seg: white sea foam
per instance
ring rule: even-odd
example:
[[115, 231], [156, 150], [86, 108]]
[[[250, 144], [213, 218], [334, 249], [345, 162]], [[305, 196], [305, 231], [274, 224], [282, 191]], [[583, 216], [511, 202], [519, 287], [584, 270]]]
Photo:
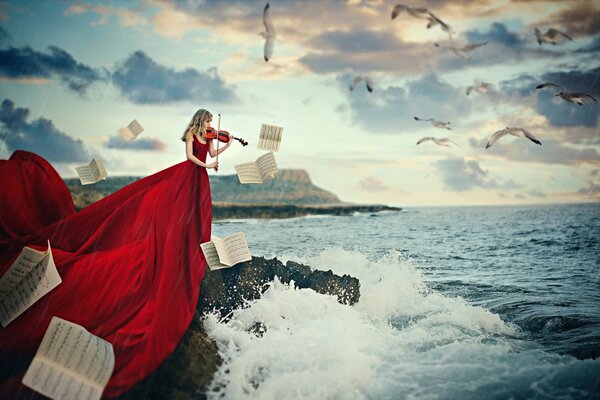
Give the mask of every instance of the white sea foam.
[[400, 253], [392, 252], [372, 261], [357, 251], [330, 248], [316, 256], [299, 261], [320, 269], [331, 269], [338, 274], [349, 274], [361, 280], [361, 299], [355, 306], [340, 305], [333, 297], [275, 282], [260, 299], [251, 303], [248, 308], [235, 311], [230, 321], [222, 322], [214, 315], [204, 320], [207, 332], [218, 344], [224, 363], [216, 374], [209, 397], [231, 399], [422, 399], [540, 397], [582, 397], [580, 393], [554, 382], [547, 377], [574, 371], [584, 374], [600, 370], [600, 361], [582, 361], [541, 351], [536, 344], [518, 340], [518, 330], [485, 308], [470, 305], [461, 297], [451, 298], [428, 289], [422, 275]]

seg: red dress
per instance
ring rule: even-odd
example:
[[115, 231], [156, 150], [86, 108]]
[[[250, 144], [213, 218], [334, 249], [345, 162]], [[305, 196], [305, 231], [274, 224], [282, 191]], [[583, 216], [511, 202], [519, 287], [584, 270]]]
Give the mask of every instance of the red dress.
[[[193, 317], [206, 264], [199, 244], [210, 240], [212, 211], [209, 181], [207, 171], [187, 160], [157, 173], [132, 183], [76, 213], [68, 189], [58, 174], [46, 160], [30, 152], [15, 151], [9, 160], [0, 160], [0, 276], [7, 270], [25, 245], [44, 250], [49, 239], [62, 283], [0, 331], [0, 397], [14, 398], [33, 394], [19, 382], [35, 353], [52, 317], [56, 316], [81, 325], [94, 334], [112, 343], [116, 359], [114, 372], [104, 392], [105, 397], [115, 397], [152, 372], [177, 346]], [[194, 155], [204, 163], [209, 145], [193, 139]]]

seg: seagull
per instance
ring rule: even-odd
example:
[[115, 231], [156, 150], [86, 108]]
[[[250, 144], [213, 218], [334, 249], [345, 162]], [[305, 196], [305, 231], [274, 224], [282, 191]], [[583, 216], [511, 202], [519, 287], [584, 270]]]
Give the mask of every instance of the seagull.
[[272, 57], [273, 53], [274, 42], [276, 37], [276, 32], [273, 25], [270, 10], [270, 6], [268, 1], [263, 11], [263, 23], [265, 27], [265, 31], [258, 34], [265, 38], [264, 53], [264, 59], [267, 63]]
[[424, 119], [414, 116], [413, 118], [417, 121], [426, 121], [431, 123], [434, 127], [439, 128], [450, 130], [453, 130], [450, 126], [450, 122], [444, 122], [436, 120], [432, 118]]
[[427, 8], [423, 7], [412, 7], [401, 4], [398, 4], [393, 7], [391, 14], [391, 20], [395, 19], [398, 15], [405, 11], [410, 15], [416, 18], [423, 19], [431, 20], [430, 12]]
[[446, 49], [450, 50], [458, 56], [468, 59], [470, 59], [470, 57], [466, 54], [480, 47], [484, 46], [489, 42], [487, 41], [479, 43], [471, 44], [461, 47], [461, 48], [453, 46], [442, 46], [437, 43], [438, 42], [434, 43], [435, 46], [439, 48]]
[[357, 84], [364, 80], [367, 89], [369, 92], [373, 92], [373, 83], [372, 79], [368, 76], [364, 75], [356, 75], [353, 80], [350, 86], [349, 85], [349, 90], [353, 91]]
[[452, 41], [452, 35], [454, 32], [451, 27], [451, 26], [447, 24], [430, 11], [429, 13], [430, 17], [429, 22], [427, 26], [428, 29], [439, 24], [442, 30], [448, 34], [449, 36], [450, 41]]
[[559, 41], [559, 35], [571, 41], [574, 40], [570, 36], [563, 32], [553, 28], [548, 29], [546, 33], [542, 34], [538, 28], [535, 28], [535, 35], [537, 39], [539, 45], [546, 43], [556, 45]]
[[424, 7], [412, 7], [401, 4], [398, 4], [393, 7], [391, 14], [391, 18], [392, 20], [402, 13], [405, 12], [414, 17], [420, 19], [425, 19], [429, 21], [427, 27], [428, 29], [436, 25], [440, 25], [441, 29], [448, 33], [451, 41], [453, 32], [451, 27], [440, 19], [434, 14]]
[[575, 92], [571, 92], [559, 85], [550, 82], [546, 82], [537, 86], [536, 85], [536, 89], [542, 89], [548, 87], [555, 87], [560, 90], [554, 95], [560, 97], [564, 100], [571, 103], [581, 105], [586, 104], [584, 103], [590, 99], [596, 103], [597, 99], [590, 95], [585, 93]]
[[476, 91], [477, 93], [484, 94], [488, 93], [490, 89], [491, 89], [493, 85], [491, 83], [483, 82], [475, 86], [468, 86], [466, 90], [466, 94], [469, 96], [472, 91]]
[[506, 127], [506, 128], [498, 131], [493, 134], [486, 145], [486, 149], [490, 147], [499, 139], [504, 136], [508, 134], [518, 137], [522, 137], [526, 138], [539, 145], [543, 144], [531, 133], [531, 132], [524, 128], [516, 127]]
[[419, 139], [417, 143], [416, 144], [418, 145], [426, 141], [432, 141], [436, 144], [440, 146], [446, 147], [450, 147], [449, 143], [451, 143], [459, 147], [462, 147], [448, 138], [440, 138], [428, 137], [424, 137], [420, 139]]

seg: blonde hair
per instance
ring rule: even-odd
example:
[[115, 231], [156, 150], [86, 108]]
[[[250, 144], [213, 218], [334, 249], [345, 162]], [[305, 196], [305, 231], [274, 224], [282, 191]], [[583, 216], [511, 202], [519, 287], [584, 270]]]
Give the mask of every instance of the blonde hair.
[[208, 111], [204, 109], [199, 109], [194, 115], [188, 126], [184, 132], [181, 140], [185, 142], [190, 137], [195, 134], [199, 133], [203, 134], [205, 133], [202, 129], [202, 122], [208, 120], [212, 118], [212, 114]]

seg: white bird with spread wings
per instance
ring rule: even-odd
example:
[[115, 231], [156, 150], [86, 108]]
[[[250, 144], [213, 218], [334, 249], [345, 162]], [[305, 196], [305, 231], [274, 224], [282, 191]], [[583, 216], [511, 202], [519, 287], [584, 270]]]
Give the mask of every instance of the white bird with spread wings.
[[524, 128], [516, 127], [506, 127], [506, 128], [495, 132], [488, 141], [486, 145], [486, 150], [490, 147], [497, 141], [501, 138], [509, 134], [516, 137], [526, 138], [539, 145], [543, 144], [530, 132], [530, 131]]
[[413, 7], [407, 6], [403, 4], [398, 4], [393, 7], [391, 14], [391, 18], [392, 20], [402, 13], [405, 12], [415, 18], [428, 20], [427, 28], [429, 29], [437, 25], [440, 25], [441, 29], [446, 32], [449, 36], [450, 40], [452, 40], [452, 35], [453, 31], [451, 27], [426, 8], [424, 7]]
[[416, 144], [418, 145], [424, 142], [428, 141], [432, 141], [436, 144], [440, 146], [447, 147], [451, 147], [450, 144], [451, 143], [459, 147], [461, 147], [460, 145], [454, 142], [448, 138], [442, 138], [428, 137], [424, 137], [420, 139], [419, 139]]
[[442, 46], [437, 43], [438, 42], [434, 43], [435, 46], [442, 49], [446, 49], [451, 51], [458, 56], [463, 58], [470, 59], [469, 53], [478, 48], [484, 46], [489, 42], [485, 41], [485, 42], [470, 44], [462, 47], [450, 46]]
[[551, 82], [546, 82], [539, 85], [535, 89], [542, 89], [548, 87], [554, 87], [560, 90], [554, 94], [557, 96], [568, 102], [575, 104], [582, 105], [589, 101], [597, 102], [596, 98], [586, 93], [576, 92], [572, 92], [559, 85], [555, 84]]
[[537, 27], [534, 32], [538, 42], [540, 46], [544, 43], [556, 45], [560, 42], [565, 38], [571, 41], [573, 40], [570, 36], [563, 32], [553, 28], [548, 29], [546, 33], [542, 34]]
[[432, 126], [443, 129], [452, 130], [450, 126], [450, 122], [445, 122], [437, 120], [436, 120], [432, 118], [425, 119], [414, 116], [413, 118], [417, 121], [423, 121], [430, 122]]
[[274, 42], [276, 37], [276, 32], [274, 28], [271, 16], [269, 3], [267, 3], [263, 11], [263, 23], [265, 27], [265, 32], [258, 33], [265, 39], [264, 52], [264, 60], [267, 62], [272, 58], [274, 46]]

